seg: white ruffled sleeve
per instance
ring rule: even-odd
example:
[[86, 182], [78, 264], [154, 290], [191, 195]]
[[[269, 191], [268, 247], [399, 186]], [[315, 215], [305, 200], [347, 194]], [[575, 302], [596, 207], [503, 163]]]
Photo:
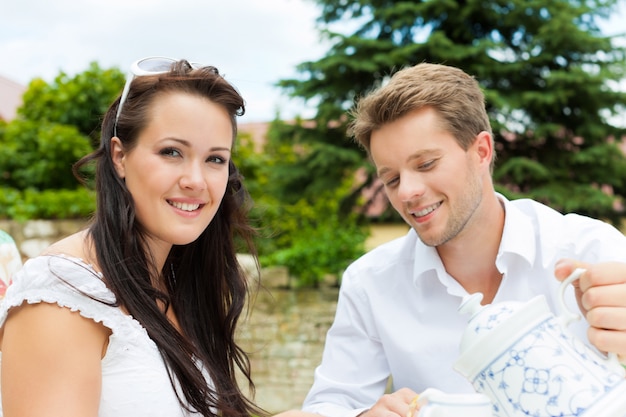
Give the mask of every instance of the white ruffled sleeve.
[[111, 314], [111, 308], [115, 303], [115, 297], [102, 280], [100, 275], [92, 268], [79, 259], [58, 255], [53, 256], [41, 256], [29, 259], [15, 275], [12, 283], [7, 290], [0, 306], [0, 327], [3, 326], [10, 309], [21, 305], [25, 302], [31, 304], [42, 303], [54, 303], [78, 312], [85, 317], [101, 323], [108, 327], [112, 327], [114, 323], [107, 323]]

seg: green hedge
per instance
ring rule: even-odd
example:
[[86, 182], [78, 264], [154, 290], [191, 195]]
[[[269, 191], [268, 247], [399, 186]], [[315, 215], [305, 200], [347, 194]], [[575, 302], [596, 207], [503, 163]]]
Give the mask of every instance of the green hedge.
[[92, 215], [95, 209], [95, 192], [79, 187], [75, 190], [45, 190], [41, 191], [34, 189], [19, 190], [14, 188], [0, 187], [0, 218], [13, 219], [19, 221], [33, 219], [75, 219], [86, 218]]

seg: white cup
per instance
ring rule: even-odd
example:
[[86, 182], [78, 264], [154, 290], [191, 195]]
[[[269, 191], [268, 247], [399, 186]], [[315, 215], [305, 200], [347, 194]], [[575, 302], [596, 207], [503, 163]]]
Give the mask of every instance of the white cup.
[[420, 407], [418, 417], [492, 417], [492, 405], [489, 399], [486, 395], [478, 393], [470, 394], [449, 394], [433, 388], [429, 388], [420, 394], [417, 403]]

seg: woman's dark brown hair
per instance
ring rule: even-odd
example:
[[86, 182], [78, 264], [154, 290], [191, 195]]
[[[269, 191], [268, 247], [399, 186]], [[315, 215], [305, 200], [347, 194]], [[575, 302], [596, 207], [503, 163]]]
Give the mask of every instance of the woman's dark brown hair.
[[[204, 416], [219, 416], [265, 415], [241, 392], [235, 376], [239, 369], [247, 380], [250, 390], [254, 392], [248, 357], [235, 341], [236, 325], [245, 306], [249, 288], [247, 278], [236, 258], [237, 242], [244, 242], [247, 252], [257, 255], [252, 242], [253, 230], [247, 222], [249, 199], [236, 166], [230, 161], [228, 183], [225, 195], [213, 220], [195, 242], [173, 247], [162, 270], [158, 272], [147, 246], [145, 231], [137, 220], [132, 196], [114, 169], [110, 147], [119, 97], [106, 112], [103, 121], [99, 148], [76, 163], [74, 173], [79, 177], [85, 165], [95, 161], [95, 183], [97, 199], [97, 209], [88, 231], [94, 242], [97, 259], [107, 284], [116, 297], [117, 303], [142, 324], [160, 351], [169, 371], [173, 387], [179, 381], [180, 389], [174, 388], [183, 406]], [[243, 99], [233, 86], [224, 79], [215, 67], [193, 68], [184, 60], [175, 63], [169, 73], [135, 77], [117, 124], [117, 134], [127, 152], [133, 148], [141, 131], [147, 126], [150, 106], [164, 94], [174, 92], [201, 96], [224, 108], [230, 116], [235, 140], [237, 129], [236, 118], [245, 112]], [[172, 325], [158, 305], [158, 301], [175, 311], [183, 334]], [[159, 291], [152, 286], [155, 278], [165, 280], [168, 291]], [[208, 384], [197, 364], [202, 362], [213, 384]]]

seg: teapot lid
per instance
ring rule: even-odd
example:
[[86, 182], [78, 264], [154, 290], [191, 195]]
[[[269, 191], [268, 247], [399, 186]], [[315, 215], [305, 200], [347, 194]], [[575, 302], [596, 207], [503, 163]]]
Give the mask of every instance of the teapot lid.
[[551, 312], [543, 295], [539, 295], [527, 302], [510, 301], [484, 305], [480, 304], [483, 297], [483, 293], [475, 293], [465, 297], [458, 309], [459, 312], [471, 315], [460, 342], [460, 355], [455, 365], [456, 369], [466, 376], [473, 375], [480, 367], [482, 362], [491, 360], [508, 348], [509, 344], [516, 340], [530, 328], [552, 316]]
[[470, 315], [469, 321], [461, 340], [460, 351], [464, 351], [477, 340], [481, 338], [505, 321], [517, 311], [523, 309], [525, 303], [514, 301], [510, 301], [493, 304], [481, 305], [483, 294], [479, 292], [464, 297], [462, 302], [458, 309], [459, 313]]

